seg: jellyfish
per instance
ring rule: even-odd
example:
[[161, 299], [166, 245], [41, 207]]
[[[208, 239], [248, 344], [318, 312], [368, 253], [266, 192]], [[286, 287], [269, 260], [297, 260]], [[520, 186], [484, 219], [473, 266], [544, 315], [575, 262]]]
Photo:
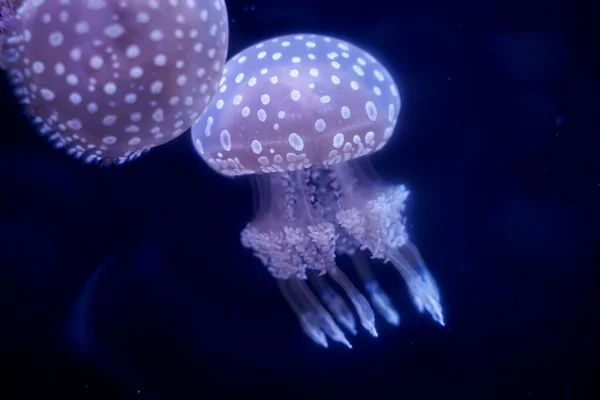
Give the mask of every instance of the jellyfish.
[[16, 9], [20, 6], [21, 0], [0, 0], [0, 50], [2, 47], [2, 41], [3, 37], [6, 32], [5, 27], [5, 22], [10, 19], [14, 17], [16, 13]]
[[40, 0], [1, 0], [0, 5], [0, 64], [6, 71], [16, 94], [39, 133], [56, 146], [87, 163], [114, 164], [137, 158], [142, 153], [177, 137], [187, 130], [202, 113], [216, 91], [226, 58], [228, 43], [228, 21], [224, 0], [137, 1], [81, 0], [76, 1]]
[[[342, 292], [350, 302], [362, 327], [376, 337], [375, 311], [392, 325], [399, 325], [400, 315], [378, 281], [367, 256], [384, 264], [393, 265], [405, 282], [414, 304], [422, 314], [425, 310], [442, 326], [444, 322], [438, 287], [416, 247], [409, 239], [406, 227], [405, 207], [409, 192], [405, 186], [386, 183], [372, 169], [366, 157], [383, 148], [392, 136], [400, 110], [401, 101], [397, 87], [388, 71], [370, 54], [347, 42], [315, 34], [300, 34], [273, 38], [247, 48], [227, 62], [218, 91], [205, 112], [191, 128], [193, 144], [204, 161], [217, 172], [226, 176], [252, 175], [259, 200], [254, 217], [241, 233], [242, 245], [251, 250], [277, 281], [279, 289], [297, 317], [305, 333], [316, 343], [328, 347], [328, 338], [351, 347], [343, 329], [355, 335], [357, 321]], [[336, 263], [336, 256], [349, 256], [368, 296], [368, 300]]]

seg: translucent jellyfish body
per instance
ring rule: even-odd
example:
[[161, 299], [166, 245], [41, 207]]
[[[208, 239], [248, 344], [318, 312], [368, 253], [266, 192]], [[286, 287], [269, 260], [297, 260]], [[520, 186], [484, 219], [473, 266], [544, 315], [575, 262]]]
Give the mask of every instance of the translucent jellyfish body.
[[137, 1], [83, 0], [74, 1], [52, 0], [5, 0], [0, 27], [0, 63], [7, 72], [18, 96], [42, 134], [58, 147], [87, 162], [113, 163], [135, 158], [144, 151], [173, 139], [188, 129], [204, 110], [216, 91], [225, 61], [228, 44], [228, 22], [224, 0]]
[[[393, 265], [405, 280], [414, 303], [420, 312], [428, 311], [439, 324], [444, 324], [437, 285], [415, 246], [409, 241], [404, 213], [408, 190], [403, 186], [383, 183], [370, 168], [366, 156], [384, 147], [394, 131], [400, 108], [400, 98], [396, 85], [387, 70], [372, 56], [353, 45], [328, 37], [306, 34], [279, 37], [259, 43], [239, 53], [226, 64], [218, 91], [204, 114], [192, 128], [192, 139], [198, 153], [218, 173], [229, 176], [253, 174], [260, 200], [255, 217], [241, 233], [242, 244], [251, 250], [277, 280], [283, 295], [297, 316], [305, 333], [318, 344], [327, 346], [327, 337], [350, 346], [341, 326], [354, 334], [356, 326], [355, 316], [346, 302], [331, 285], [333, 281], [346, 293], [362, 326], [376, 337], [374, 310], [392, 325], [400, 324], [399, 314], [371, 271], [365, 250], [374, 258]], [[336, 264], [336, 255], [350, 255], [369, 300], [365, 298]]]

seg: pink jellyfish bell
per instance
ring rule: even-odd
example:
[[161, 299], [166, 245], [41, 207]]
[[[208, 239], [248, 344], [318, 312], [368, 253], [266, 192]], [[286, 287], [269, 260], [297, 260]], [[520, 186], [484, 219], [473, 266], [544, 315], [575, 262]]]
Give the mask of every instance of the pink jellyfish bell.
[[[254, 253], [278, 281], [283, 295], [297, 316], [305, 333], [316, 342], [327, 347], [327, 337], [350, 346], [340, 325], [354, 334], [356, 324], [354, 316], [344, 299], [331, 286], [330, 281], [337, 283], [349, 298], [363, 327], [377, 337], [373, 308], [389, 323], [399, 325], [399, 314], [376, 280], [362, 251], [369, 251], [372, 258], [392, 263], [405, 280], [414, 303], [420, 312], [428, 311], [437, 322], [444, 324], [438, 288], [416, 248], [409, 240], [403, 213], [408, 193], [405, 187], [385, 184], [361, 160], [384, 147], [394, 130], [400, 109], [400, 97], [392, 77], [376, 59], [357, 47], [342, 41], [318, 35], [305, 34], [280, 37], [262, 42], [241, 52], [226, 64], [218, 92], [199, 121], [192, 128], [192, 139], [199, 154], [218, 173], [229, 176], [252, 174], [256, 178], [260, 201], [257, 214], [241, 234], [242, 243]], [[365, 298], [336, 264], [336, 254], [350, 256], [370, 299]]]
[[142, 152], [179, 136], [199, 117], [214, 94], [225, 62], [228, 43], [227, 11], [223, 0], [119, 0], [0, 0], [0, 63], [7, 71], [16, 93], [26, 107], [39, 131], [58, 147], [64, 147], [71, 154], [88, 162], [113, 163], [135, 158]]

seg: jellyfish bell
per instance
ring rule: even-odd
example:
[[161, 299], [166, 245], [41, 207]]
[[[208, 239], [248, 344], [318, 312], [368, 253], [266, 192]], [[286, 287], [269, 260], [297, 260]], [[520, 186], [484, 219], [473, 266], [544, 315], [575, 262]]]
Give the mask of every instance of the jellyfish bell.
[[14, 0], [12, 4], [21, 3], [15, 13], [7, 12], [1, 23], [0, 64], [7, 72], [17, 95], [40, 132], [59, 148], [66, 148], [69, 153], [85, 161], [105, 164], [120, 163], [139, 156], [142, 152], [178, 137], [199, 117], [214, 94], [225, 62], [228, 44], [228, 22], [224, 0], [148, 1], [126, 0], [119, 1], [97, 0], [64, 1], [34, 0]]
[[[405, 280], [414, 303], [421, 312], [428, 311], [437, 322], [444, 324], [437, 286], [415, 246], [409, 241], [404, 214], [408, 191], [403, 185], [386, 184], [364, 165], [365, 157], [383, 148], [392, 135], [400, 110], [400, 97], [392, 76], [375, 58], [352, 44], [319, 35], [305, 34], [279, 37], [256, 44], [239, 53], [226, 64], [219, 89], [206, 111], [192, 128], [192, 139], [198, 153], [216, 171], [225, 176], [251, 175], [255, 178], [260, 200], [256, 215], [241, 233], [241, 243], [255, 254], [277, 280], [283, 295], [297, 316], [305, 333], [317, 343], [327, 347], [327, 337], [350, 346], [340, 325], [354, 334], [356, 321], [350, 308], [331, 286], [331, 281], [339, 284], [350, 300], [363, 327], [373, 335], [377, 335], [373, 309], [392, 325], [398, 325], [401, 317], [377, 281], [362, 250], [370, 252], [372, 258], [391, 263]], [[336, 264], [336, 255], [350, 255], [370, 301], [365, 298]]]
[[6, 32], [5, 28], [7, 21], [15, 17], [16, 11], [20, 6], [24, 0], [0, 0], [0, 49], [2, 48], [2, 44], [3, 36]]
[[[204, 134], [194, 135], [196, 145], [204, 159], [221, 174], [232, 175], [289, 171], [309, 166], [315, 163], [329, 165], [366, 155], [383, 147], [391, 135], [400, 107], [400, 99], [391, 76], [370, 55], [351, 46], [357, 56], [350, 58], [351, 45], [314, 35], [297, 35], [273, 39], [251, 47], [238, 54], [227, 64], [215, 102], [210, 107], [211, 112], [202, 117]], [[365, 68], [370, 64], [376, 65], [371, 71]], [[196, 133], [200, 125], [196, 124]]]

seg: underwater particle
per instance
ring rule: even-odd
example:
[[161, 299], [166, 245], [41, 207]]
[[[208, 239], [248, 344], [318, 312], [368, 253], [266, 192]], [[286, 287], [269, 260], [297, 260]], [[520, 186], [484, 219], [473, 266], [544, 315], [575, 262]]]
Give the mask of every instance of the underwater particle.
[[178, 137], [199, 117], [214, 94], [225, 62], [228, 44], [228, 27], [227, 12], [223, 0], [155, 1], [120, 1], [96, 0], [62, 1], [24, 0], [16, 15], [2, 20], [4, 30], [0, 63], [7, 72], [17, 96], [41, 134], [47, 137], [58, 148], [65, 148], [69, 153], [86, 162], [103, 164], [120, 163], [135, 158], [145, 151]]
[[[226, 64], [220, 89], [203, 115], [192, 128], [192, 139], [198, 153], [211, 168], [225, 176], [252, 175], [260, 199], [256, 216], [241, 233], [242, 244], [253, 252], [277, 280], [281, 292], [297, 316], [304, 331], [315, 343], [328, 347], [327, 337], [351, 347], [340, 326], [355, 334], [356, 321], [350, 307], [331, 285], [331, 280], [342, 287], [358, 315], [360, 324], [376, 337], [374, 310], [392, 325], [400, 324], [400, 316], [379, 284], [363, 251], [368, 251], [372, 258], [393, 264], [406, 282], [413, 301], [420, 312], [428, 311], [437, 322], [444, 324], [438, 288], [416, 247], [409, 241], [404, 214], [405, 203], [409, 193], [404, 185], [390, 185], [378, 178], [365, 157], [383, 148], [394, 132], [401, 104], [398, 89], [388, 71], [371, 55], [351, 44], [321, 35], [303, 34], [278, 37], [258, 43], [240, 52]], [[338, 255], [350, 256], [370, 301], [365, 298], [335, 263]]]

